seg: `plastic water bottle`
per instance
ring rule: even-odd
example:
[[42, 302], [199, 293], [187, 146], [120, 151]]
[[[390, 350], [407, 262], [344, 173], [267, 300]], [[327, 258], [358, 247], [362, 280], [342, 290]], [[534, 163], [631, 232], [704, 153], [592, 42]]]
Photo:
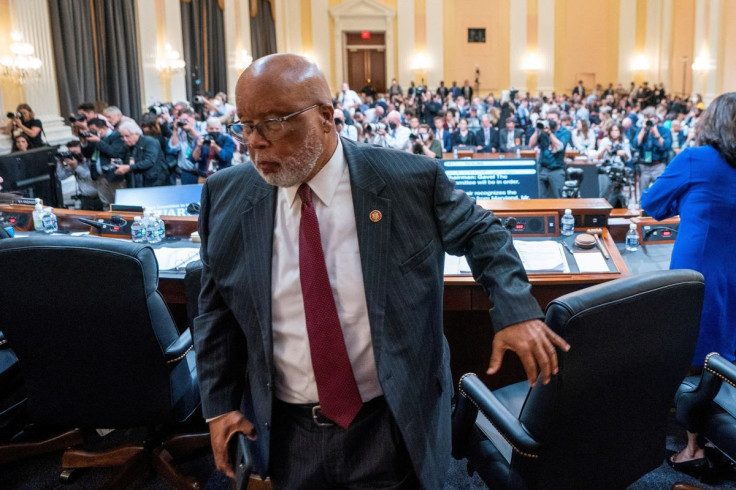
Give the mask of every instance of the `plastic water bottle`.
[[153, 212], [150, 212], [146, 223], [146, 236], [148, 243], [152, 244], [156, 244], [161, 242], [163, 237], [160, 234], [158, 222]]
[[136, 243], [146, 243], [146, 236], [141, 216], [135, 216], [134, 221], [131, 225], [131, 233], [132, 241]]
[[561, 234], [564, 236], [568, 236], [573, 235], [574, 231], [575, 221], [570, 209], [565, 209], [564, 214], [561, 219]]
[[155, 216], [158, 228], [158, 237], [159, 235], [161, 241], [164, 239], [166, 234], [165, 223], [161, 218], [161, 217], [160, 213], [156, 213]]
[[37, 231], [44, 231], [44, 227], [42, 221], [43, 215], [45, 214], [45, 210], [42, 206], [42, 202], [40, 198], [35, 198], [35, 208], [32, 214], [33, 218], [34, 229]]
[[48, 234], [58, 231], [58, 224], [56, 215], [53, 212], [51, 207], [46, 208], [42, 218], [43, 231]]
[[516, 151], [516, 158], [519, 159], [521, 158], [521, 151], [520, 147], [517, 146]]
[[630, 228], [626, 235], [625, 240], [626, 250], [630, 252], [634, 252], [638, 250], [639, 246], [639, 237], [636, 230], [636, 225], [632, 223], [629, 228]]
[[453, 148], [452, 154], [453, 152], [453, 158], [456, 159], [458, 158], [458, 153], [457, 148]]

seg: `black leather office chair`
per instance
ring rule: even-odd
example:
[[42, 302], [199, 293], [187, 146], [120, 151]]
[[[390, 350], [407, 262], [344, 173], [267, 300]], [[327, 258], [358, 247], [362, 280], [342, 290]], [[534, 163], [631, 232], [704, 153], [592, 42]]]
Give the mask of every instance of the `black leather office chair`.
[[185, 270], [185, 291], [187, 315], [189, 328], [193, 326], [194, 317], [195, 319], [198, 315], [199, 308], [198, 305], [198, 300], [201, 289], [202, 263], [200, 259], [187, 264]]
[[732, 363], [717, 353], [707, 355], [701, 377], [689, 377], [684, 380], [676, 395], [676, 420], [684, 427], [691, 432], [697, 433], [708, 440], [730, 460], [736, 463], [736, 366]]
[[531, 391], [526, 381], [491, 392], [471, 373], [460, 380], [459, 395], [453, 418], [453, 453], [456, 458], [468, 457], [470, 471], [477, 471], [490, 488], [624, 488], [662, 463], [665, 455], [665, 428], [672, 397], [688, 369], [694, 350], [698, 331], [703, 292], [703, 276], [695, 271], [677, 270], [645, 274], [598, 285], [563, 296], [548, 305], [545, 322], [570, 343], [571, 349], [566, 353], [559, 353], [559, 373], [546, 385], [539, 383]]
[[[197, 488], [195, 480], [179, 474], [171, 462], [171, 453], [206, 445], [209, 439], [202, 421], [200, 433], [170, 437], [182, 422], [201, 420], [199, 393], [190, 330], [179, 335], [166, 305], [157, 290], [159, 268], [151, 247], [125, 241], [84, 237], [41, 236], [0, 241], [0, 263], [16, 265], [0, 275], [0, 304], [4, 305], [2, 316], [3, 330], [19, 359], [27, 397], [26, 406], [28, 421], [36, 426], [87, 429], [148, 427], [143, 442], [99, 454], [72, 448], [62, 456], [62, 469], [67, 470], [83, 467], [124, 465], [118, 483], [136, 478], [135, 472], [152, 466], [177, 486]], [[31, 451], [20, 437], [0, 449], [0, 462], [16, 458], [20, 446], [26, 455], [46, 449], [43, 444], [34, 444]]]

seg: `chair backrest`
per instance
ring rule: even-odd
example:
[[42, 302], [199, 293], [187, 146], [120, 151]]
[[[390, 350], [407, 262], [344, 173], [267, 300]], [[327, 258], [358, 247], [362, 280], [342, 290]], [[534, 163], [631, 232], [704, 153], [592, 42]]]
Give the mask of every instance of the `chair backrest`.
[[28, 415], [31, 421], [42, 424], [83, 427], [126, 427], [163, 422], [171, 417], [172, 399], [168, 367], [163, 352], [179, 335], [166, 305], [158, 292], [158, 266], [152, 249], [148, 246], [118, 240], [83, 237], [38, 236], [0, 241], [0, 260], [6, 271], [0, 275], [0, 304], [5, 305], [0, 320], [4, 332], [20, 360], [27, 394]]
[[199, 295], [201, 291], [201, 280], [203, 263], [199, 260], [188, 263], [185, 270], [185, 276], [184, 280], [185, 284], [185, 291], [188, 325], [191, 329], [194, 320], [198, 315], [199, 308], [198, 303]]
[[[649, 273], [614, 281], [562, 296], [548, 305], [545, 322], [571, 344], [571, 350], [560, 355], [560, 371], [550, 384], [531, 389], [519, 418], [535, 440], [542, 442], [543, 448], [536, 466], [537, 488], [623, 488], [662, 463], [665, 453], [666, 424], [673, 397], [691, 362], [698, 334], [704, 286], [702, 275], [689, 269]], [[525, 465], [529, 462], [514, 454], [511, 465]]]

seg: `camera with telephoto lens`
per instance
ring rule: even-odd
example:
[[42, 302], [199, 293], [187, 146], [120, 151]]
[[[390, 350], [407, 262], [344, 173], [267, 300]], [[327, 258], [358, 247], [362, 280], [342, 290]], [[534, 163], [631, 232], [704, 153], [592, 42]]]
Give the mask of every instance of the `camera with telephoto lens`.
[[366, 130], [370, 132], [375, 132], [379, 130], [384, 130], [384, 132], [387, 128], [386, 124], [382, 123], [370, 123], [366, 125]]
[[206, 100], [204, 96], [198, 95], [197, 95], [193, 97], [193, 103], [196, 104], [204, 104]]
[[148, 114], [155, 116], [160, 116], [166, 113], [171, 113], [172, 106], [168, 104], [157, 103], [152, 105], [148, 109]]
[[180, 120], [176, 122], [177, 127], [182, 128], [187, 125], [187, 121], [183, 120]]
[[80, 137], [85, 138], [92, 136], [96, 136], [96, 134], [92, 132], [88, 131], [80, 131], [79, 134]]
[[564, 181], [561, 198], [580, 198], [580, 188], [584, 175], [583, 169], [578, 167], [567, 167], [565, 172], [566, 178]]
[[539, 119], [536, 124], [536, 128], [540, 130], [543, 130], [548, 128], [551, 132], [555, 132], [557, 129], [557, 125], [556, 121], [553, 121], [545, 119]]
[[83, 122], [86, 121], [86, 116], [78, 114], [71, 114], [68, 119], [71, 123], [79, 122]]
[[645, 125], [647, 129], [651, 129], [653, 126], [653, 122], [651, 120], [647, 120], [645, 123]]
[[66, 159], [74, 159], [81, 163], [83, 157], [81, 154], [72, 152], [67, 150], [65, 151], [61, 151], [57, 152], [54, 156], [62, 165], [67, 166]]
[[209, 134], [207, 134], [203, 136], [203, 143], [202, 141], [203, 146], [207, 146], [211, 145], [213, 141], [213, 137]]
[[21, 113], [19, 112], [9, 112], [6, 114], [7, 118], [11, 119], [18, 118], [18, 119], [22, 117]]
[[626, 208], [628, 204], [628, 200], [623, 191], [624, 187], [632, 185], [632, 170], [626, 166], [622, 158], [615, 153], [622, 148], [619, 144], [613, 146], [610, 159], [603, 162], [597, 165], [598, 173], [608, 175], [610, 183], [604, 193], [603, 197], [615, 208]]
[[117, 166], [122, 164], [122, 160], [118, 158], [110, 158], [110, 163], [101, 165], [101, 170], [105, 173], [107, 173], [114, 172]]

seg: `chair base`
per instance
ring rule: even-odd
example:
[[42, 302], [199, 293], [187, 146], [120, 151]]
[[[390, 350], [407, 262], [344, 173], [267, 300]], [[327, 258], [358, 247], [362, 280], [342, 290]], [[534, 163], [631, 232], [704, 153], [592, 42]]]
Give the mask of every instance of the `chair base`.
[[155, 437], [149, 437], [140, 444], [132, 444], [116, 448], [108, 451], [96, 452], [73, 448], [65, 451], [62, 457], [62, 479], [68, 478], [75, 469], [95, 467], [120, 467], [119, 471], [106, 483], [105, 487], [112, 489], [123, 489], [139, 478], [141, 474], [153, 470], [173, 488], [185, 490], [198, 490], [203, 487], [195, 478], [181, 474], [175, 465], [173, 453], [177, 455], [181, 455], [210, 446], [210, 434], [205, 432], [193, 434], [176, 435], [157, 443]]
[[44, 454], [61, 450], [80, 445], [84, 442], [84, 437], [80, 429], [74, 429], [37, 442], [13, 442], [4, 445], [0, 445], [0, 464], [4, 464]]

